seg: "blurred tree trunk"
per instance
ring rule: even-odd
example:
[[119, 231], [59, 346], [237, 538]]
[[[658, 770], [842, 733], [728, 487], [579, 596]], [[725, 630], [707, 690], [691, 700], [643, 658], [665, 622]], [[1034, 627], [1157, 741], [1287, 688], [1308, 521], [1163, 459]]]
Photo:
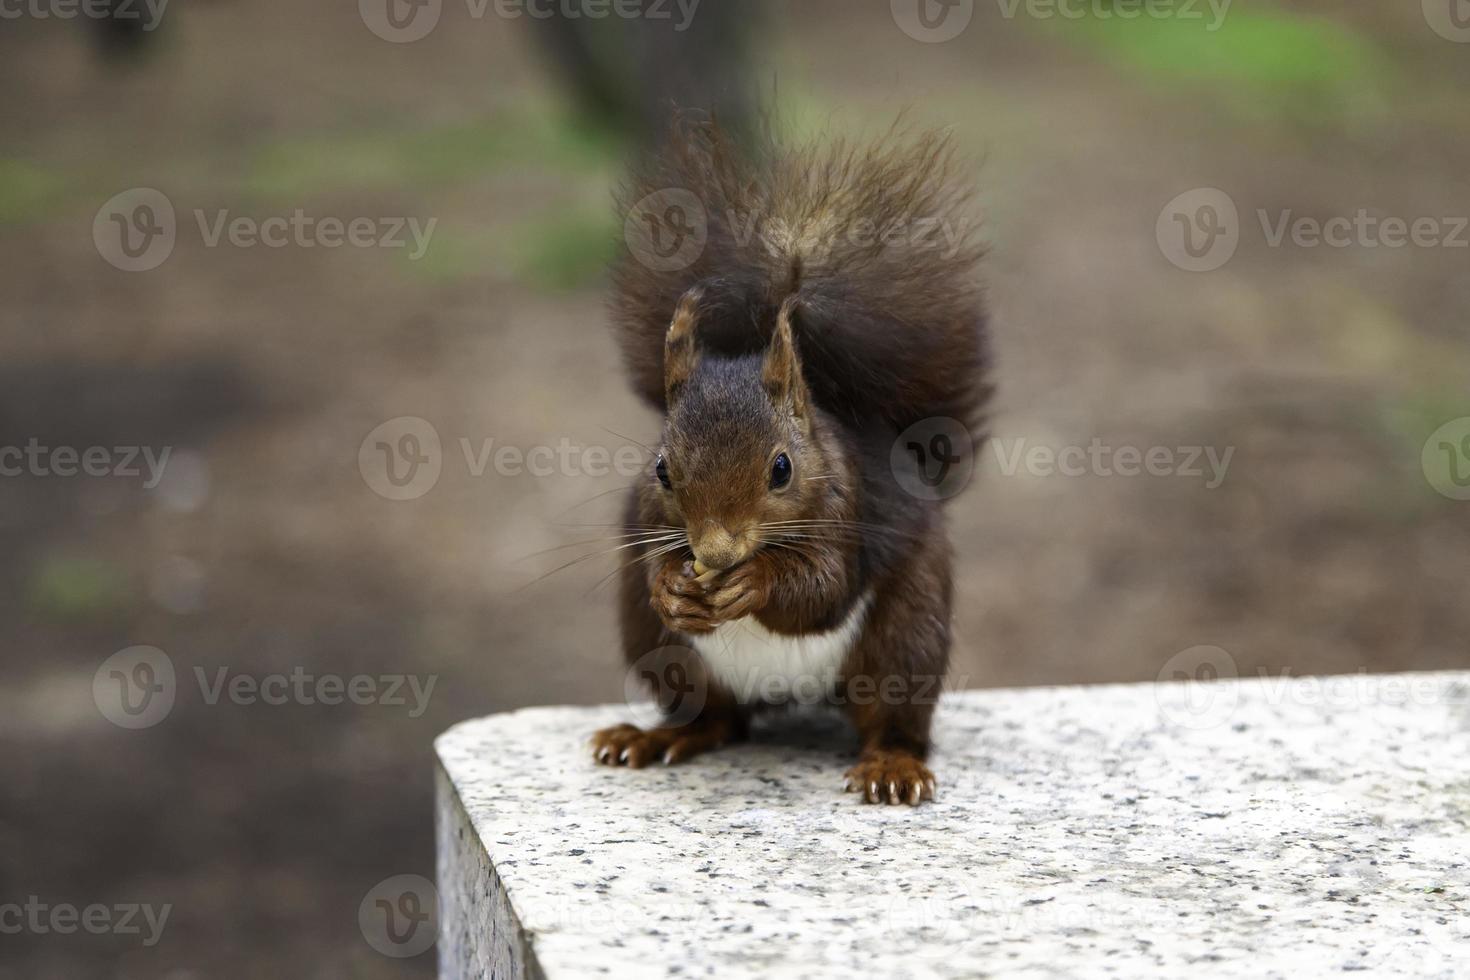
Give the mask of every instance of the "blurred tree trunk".
[[122, 0], [102, 0], [102, 7], [106, 12], [104, 16], [89, 18], [94, 27], [96, 43], [100, 52], [104, 57], [120, 59], [139, 56], [158, 24], [149, 25], [142, 15], [145, 6], [138, 2], [126, 3]]
[[606, 18], [568, 17], [559, 4], [555, 16], [537, 20], [537, 33], [555, 71], [568, 86], [581, 111], [646, 143], [661, 137], [675, 108], [703, 110], [716, 115], [727, 129], [741, 137], [754, 131], [757, 122], [749, 53], [758, 29], [762, 5], [752, 0], [701, 0], [688, 17], [675, 0], [638, 0], [643, 17], [619, 18], [614, 11]]

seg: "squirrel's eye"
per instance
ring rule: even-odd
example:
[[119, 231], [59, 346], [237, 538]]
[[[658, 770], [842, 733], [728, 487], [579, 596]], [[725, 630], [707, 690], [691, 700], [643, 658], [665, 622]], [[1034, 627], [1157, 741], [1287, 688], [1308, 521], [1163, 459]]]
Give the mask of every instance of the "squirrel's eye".
[[661, 454], [657, 459], [655, 468], [656, 476], [665, 489], [671, 489], [671, 484], [665, 459]]
[[770, 477], [770, 488], [777, 489], [786, 486], [792, 478], [792, 464], [787, 454], [781, 453], [773, 460]]

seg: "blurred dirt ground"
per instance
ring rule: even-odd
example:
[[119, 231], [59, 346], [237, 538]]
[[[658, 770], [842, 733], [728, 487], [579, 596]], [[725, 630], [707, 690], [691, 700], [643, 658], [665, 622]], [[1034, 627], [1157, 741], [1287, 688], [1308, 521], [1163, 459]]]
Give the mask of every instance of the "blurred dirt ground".
[[[519, 21], [473, 20], [451, 4], [436, 32], [413, 44], [388, 44], [367, 31], [353, 6], [220, 0], [169, 9], [155, 44], [135, 66], [99, 59], [79, 22], [7, 21], [0, 42], [5, 148], [0, 154], [0, 445], [174, 447], [164, 478], [0, 478], [0, 640], [6, 676], [0, 691], [0, 901], [172, 903], [173, 913], [156, 947], [122, 936], [5, 935], [0, 978], [380, 977], [431, 974], [433, 953], [398, 961], [374, 952], [357, 928], [358, 902], [374, 884], [396, 873], [432, 874], [431, 737], [461, 718], [528, 704], [618, 700], [622, 681], [605, 556], [539, 580], [594, 524], [615, 519], [618, 478], [475, 475], [460, 446], [637, 445], [657, 424], [625, 391], [603, 318], [601, 267], [616, 233], [607, 189], [619, 170], [618, 142], [575, 122]], [[1470, 47], [1439, 38], [1411, 4], [1348, 11], [1327, 3], [1237, 6], [1218, 33], [1139, 22], [1010, 20], [984, 2], [959, 40], [923, 45], [897, 29], [885, 2], [774, 5], [758, 63], [798, 128], [868, 126], [909, 106], [918, 120], [943, 124], [979, 159], [999, 368], [996, 445], [952, 513], [959, 568], [954, 683], [965, 686], [1153, 680], [1176, 652], [1204, 644], [1228, 650], [1241, 673], [1426, 669], [1470, 665], [1470, 506], [1435, 494], [1420, 468], [1421, 446], [1441, 423], [1470, 414], [1469, 249], [1268, 247], [1254, 214], [1457, 216], [1470, 212]], [[313, 215], [438, 218], [428, 255], [413, 262], [401, 250], [205, 247], [191, 211], [262, 217], [300, 209]], [[230, 674], [434, 675], [430, 707], [208, 704], [191, 677]], [[1019, 447], [1086, 445], [1234, 448], [1219, 487], [1189, 477], [1007, 476], [1002, 460]], [[143, 274], [114, 270], [93, 249], [91, 221], [104, 200], [133, 186], [160, 188], [180, 211], [180, 240], [166, 264]], [[104, 721], [92, 700], [92, 675], [111, 653], [138, 643], [165, 649], [183, 678], [174, 711], [154, 728], [127, 732]], [[1161, 253], [1154, 226], [1166, 201], [1199, 186], [1222, 188], [1239, 204], [1244, 232], [1235, 258], [1210, 274], [1179, 271]], [[403, 415], [429, 420], [444, 444], [439, 483], [416, 501], [384, 500], [359, 473], [358, 446], [375, 426]]]

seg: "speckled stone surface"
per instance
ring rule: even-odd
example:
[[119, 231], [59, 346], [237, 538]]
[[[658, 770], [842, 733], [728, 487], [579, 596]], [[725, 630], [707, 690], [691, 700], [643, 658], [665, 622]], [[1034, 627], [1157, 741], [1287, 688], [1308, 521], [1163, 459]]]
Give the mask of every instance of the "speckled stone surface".
[[1364, 976], [1470, 977], [1470, 673], [1385, 676], [977, 692], [947, 695], [936, 725], [939, 801], [917, 808], [862, 805], [841, 789], [852, 740], [836, 723], [778, 719], [752, 741], [675, 767], [632, 771], [595, 766], [585, 747], [593, 729], [631, 718], [627, 707], [532, 709], [463, 723], [438, 739], [442, 977], [1186, 976], [1306, 977], [1362, 971]]

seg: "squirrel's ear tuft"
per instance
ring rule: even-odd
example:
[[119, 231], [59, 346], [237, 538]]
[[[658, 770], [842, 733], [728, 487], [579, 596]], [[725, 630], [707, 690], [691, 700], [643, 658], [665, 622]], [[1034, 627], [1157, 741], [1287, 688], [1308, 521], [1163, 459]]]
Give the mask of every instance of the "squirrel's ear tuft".
[[670, 407], [675, 401], [680, 390], [693, 374], [698, 361], [698, 352], [695, 335], [695, 329], [700, 291], [696, 288], [686, 292], [680, 301], [666, 336], [664, 359], [665, 401]]
[[787, 404], [798, 419], [806, 416], [807, 393], [795, 340], [793, 322], [798, 302], [794, 296], [787, 299], [780, 308], [770, 345], [765, 352], [762, 369], [762, 380], [776, 404]]

